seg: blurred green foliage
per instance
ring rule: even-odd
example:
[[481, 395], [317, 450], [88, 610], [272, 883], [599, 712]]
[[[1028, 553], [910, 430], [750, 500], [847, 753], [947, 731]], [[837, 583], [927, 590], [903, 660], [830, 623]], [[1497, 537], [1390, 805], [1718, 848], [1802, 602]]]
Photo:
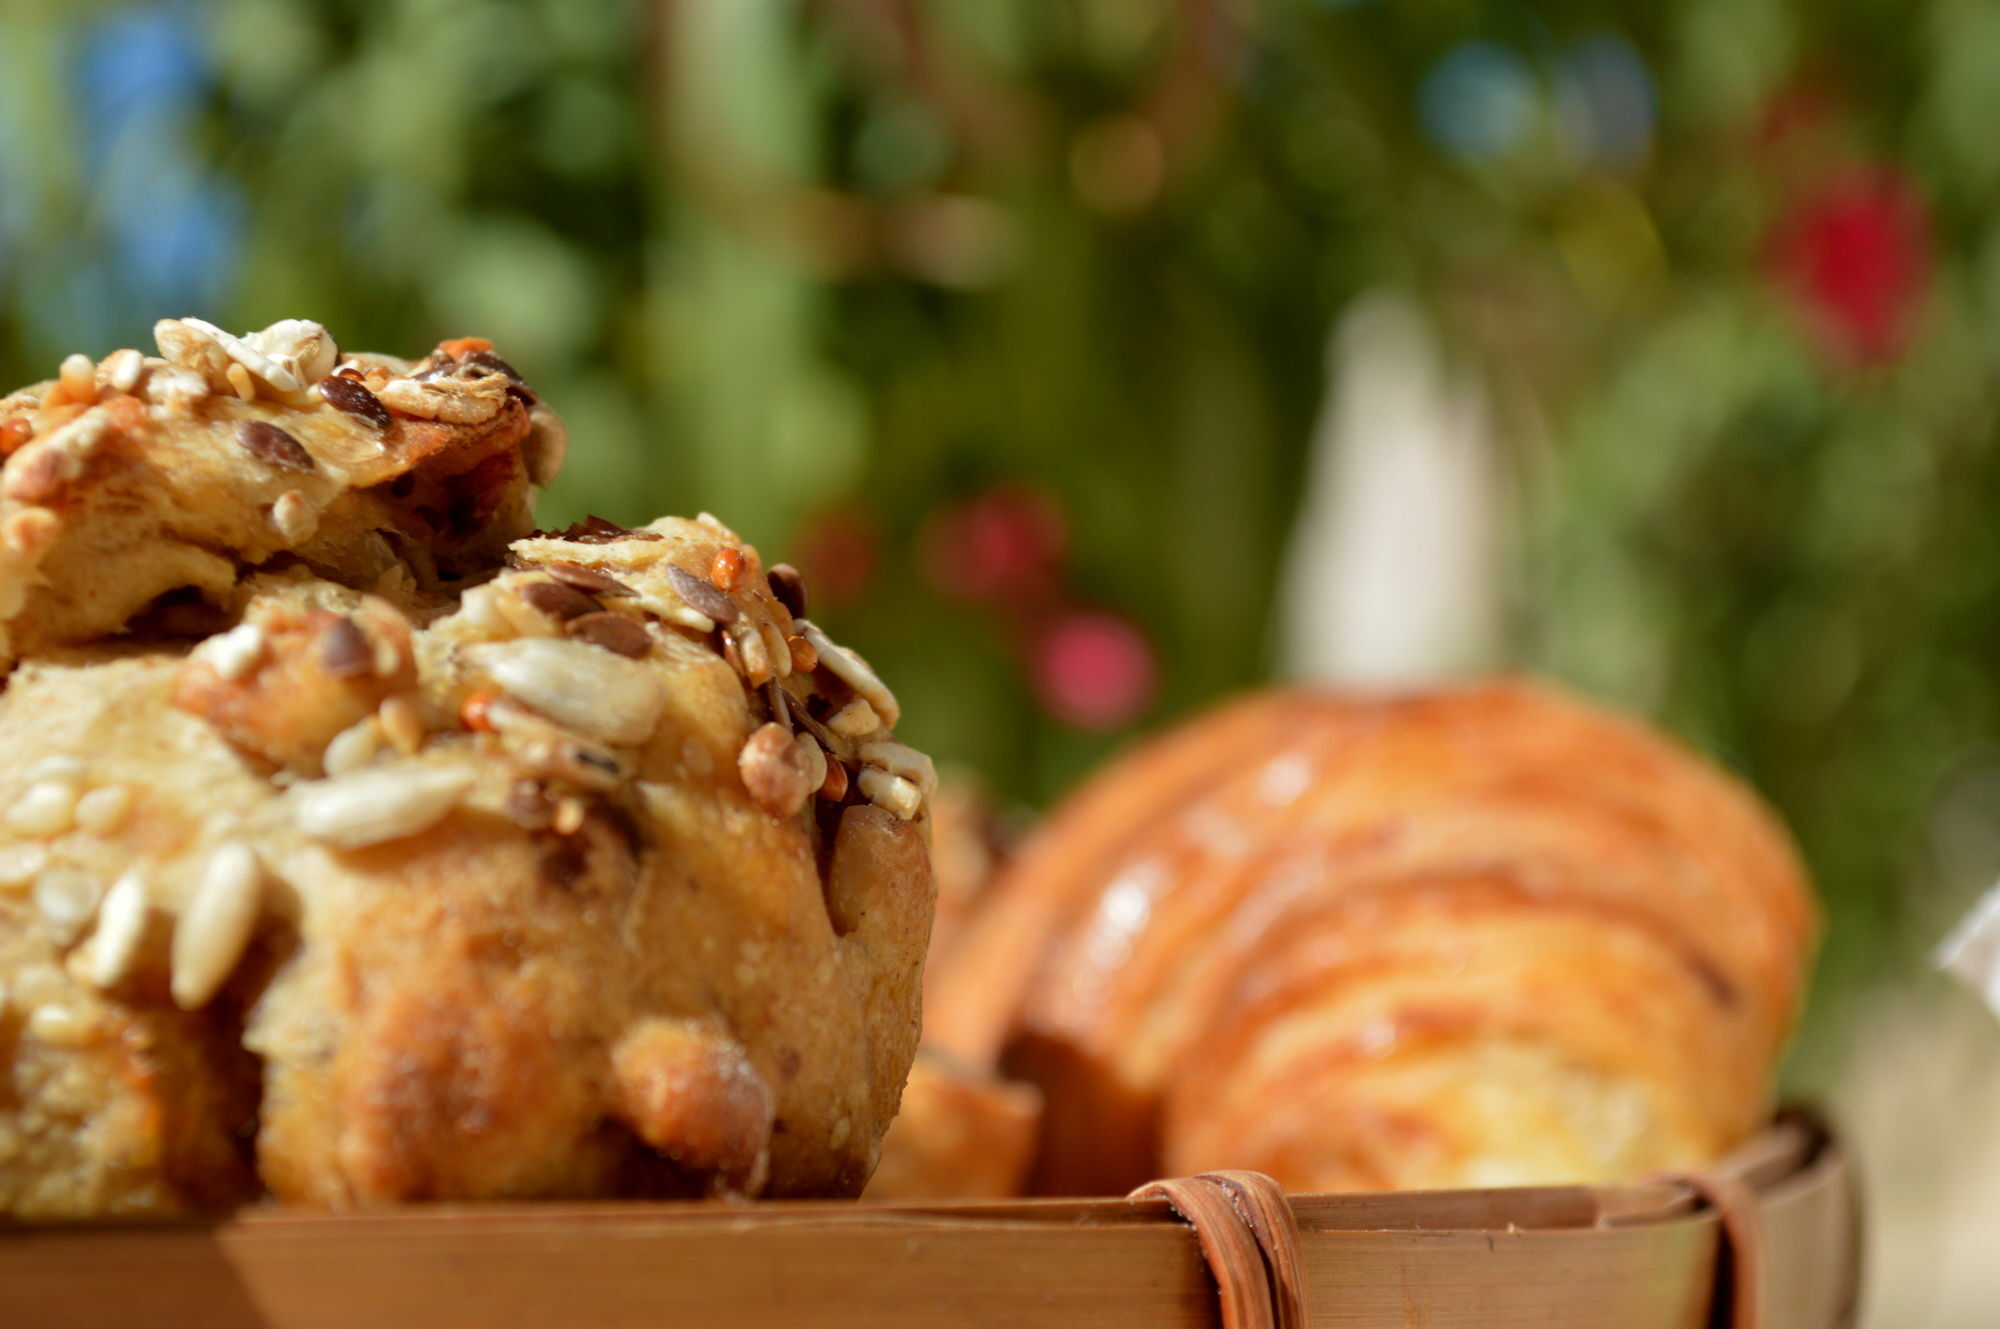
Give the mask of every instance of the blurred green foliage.
[[[14, 2], [0, 51], [0, 365], [13, 383], [47, 375], [64, 351], [143, 343], [154, 317], [196, 312], [237, 328], [311, 315], [350, 345], [417, 352], [442, 335], [490, 335], [570, 420], [576, 445], [544, 519], [716, 510], [762, 546], [851, 591], [825, 612], [898, 683], [915, 739], [1042, 803], [1123, 738], [1052, 720], [1027, 668], [1038, 626], [1070, 605], [1108, 606], [1140, 625], [1161, 661], [1153, 723], [1270, 673], [1272, 593], [1321, 396], [1326, 333], [1349, 299], [1385, 287], [1419, 299], [1494, 393], [1520, 487], [1512, 657], [1643, 709], [1745, 771], [1792, 819], [1833, 908], [1825, 984], [1837, 995], [1910, 959], [2000, 862], [2000, 692], [1992, 676], [2000, 555], [1995, 356], [1999, 343], [2000, 19], [1977, 1], [1691, 0], [1669, 5], [1068, 0], [1064, 3], [723, 0], [582, 5], [563, 0], [234, 0], [149, 6]], [[1015, 603], [968, 603], [925, 552], [956, 503], [1024, 482], [1064, 514], [1058, 581]]]

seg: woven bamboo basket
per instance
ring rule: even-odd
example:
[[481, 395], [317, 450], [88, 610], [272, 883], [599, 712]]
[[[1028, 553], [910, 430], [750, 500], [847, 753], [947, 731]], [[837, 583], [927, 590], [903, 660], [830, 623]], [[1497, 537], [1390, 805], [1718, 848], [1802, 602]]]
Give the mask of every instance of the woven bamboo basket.
[[922, 1325], [1089, 1326], [1309, 1326], [1313, 1329], [1699, 1329], [1837, 1329], [1853, 1322], [1860, 1238], [1849, 1169], [1836, 1143], [1808, 1113], [1791, 1112], [1712, 1173], [1635, 1185], [1356, 1195], [1260, 1195], [1252, 1173], [1168, 1183], [1172, 1197], [903, 1205], [778, 1203], [739, 1207], [633, 1203], [426, 1207], [344, 1217], [255, 1210], [219, 1223], [0, 1229], [0, 1325], [29, 1329], [144, 1323], [156, 1329], [491, 1329], [577, 1325], [613, 1329], [685, 1325], [885, 1328]]

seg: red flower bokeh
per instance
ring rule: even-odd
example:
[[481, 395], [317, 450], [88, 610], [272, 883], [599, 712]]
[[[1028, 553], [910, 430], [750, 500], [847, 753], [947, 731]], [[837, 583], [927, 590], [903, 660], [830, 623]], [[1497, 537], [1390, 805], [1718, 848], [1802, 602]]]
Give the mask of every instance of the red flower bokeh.
[[1153, 648], [1140, 630], [1126, 618], [1100, 609], [1070, 609], [1055, 617], [1034, 641], [1031, 660], [1031, 678], [1041, 703], [1059, 720], [1076, 728], [1098, 731], [1116, 729], [1138, 718], [1153, 700], [1159, 673]]
[[1884, 169], [1854, 169], [1831, 178], [1799, 195], [1771, 235], [1767, 259], [1773, 278], [1796, 298], [1810, 325], [1838, 358], [1860, 366], [1880, 365], [1894, 360], [1907, 345], [1930, 274], [1929, 219], [1922, 199], [1908, 178]]
[[1060, 508], [1050, 495], [1022, 484], [993, 488], [967, 501], [939, 511], [927, 521], [920, 538], [922, 566], [928, 578], [945, 595], [970, 604], [1019, 607], [1050, 598], [1059, 587], [1068, 531]]
[[846, 507], [822, 512], [804, 522], [794, 538], [795, 560], [808, 581], [814, 605], [838, 605], [854, 599], [872, 579], [879, 561], [879, 541], [872, 524], [864, 514]]

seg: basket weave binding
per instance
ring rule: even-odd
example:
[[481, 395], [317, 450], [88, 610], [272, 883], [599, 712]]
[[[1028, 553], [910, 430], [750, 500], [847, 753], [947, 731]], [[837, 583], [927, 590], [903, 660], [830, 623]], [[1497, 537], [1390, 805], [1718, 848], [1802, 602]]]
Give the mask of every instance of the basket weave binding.
[[1223, 1329], [1309, 1329], [1310, 1317], [1298, 1222], [1283, 1189], [1270, 1176], [1250, 1171], [1222, 1171], [1154, 1181], [1131, 1192], [1131, 1198], [1165, 1198], [1176, 1213], [1192, 1225], [1217, 1288]]

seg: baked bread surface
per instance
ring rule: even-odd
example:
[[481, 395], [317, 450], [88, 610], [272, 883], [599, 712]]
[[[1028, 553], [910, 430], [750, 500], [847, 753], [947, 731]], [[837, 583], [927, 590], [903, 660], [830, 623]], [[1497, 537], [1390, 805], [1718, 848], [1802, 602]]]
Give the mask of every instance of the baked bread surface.
[[[421, 362], [338, 356], [323, 333], [284, 326], [260, 342], [296, 374], [242, 388], [239, 358], [163, 326], [160, 357], [124, 353], [7, 399], [0, 438], [16, 440], [0, 481], [1, 588], [12, 669], [0, 706], [0, 1067], [0, 1211], [35, 1217], [188, 1212], [269, 1196], [331, 1207], [425, 1199], [617, 1195], [855, 1195], [867, 1180], [913, 1054], [932, 891], [926, 836], [929, 762], [893, 739], [894, 694], [804, 616], [801, 584], [713, 518], [533, 532], [527, 504], [561, 457], [561, 426], [484, 342], [447, 343]], [[103, 418], [52, 488], [14, 482], [83, 420]]]

